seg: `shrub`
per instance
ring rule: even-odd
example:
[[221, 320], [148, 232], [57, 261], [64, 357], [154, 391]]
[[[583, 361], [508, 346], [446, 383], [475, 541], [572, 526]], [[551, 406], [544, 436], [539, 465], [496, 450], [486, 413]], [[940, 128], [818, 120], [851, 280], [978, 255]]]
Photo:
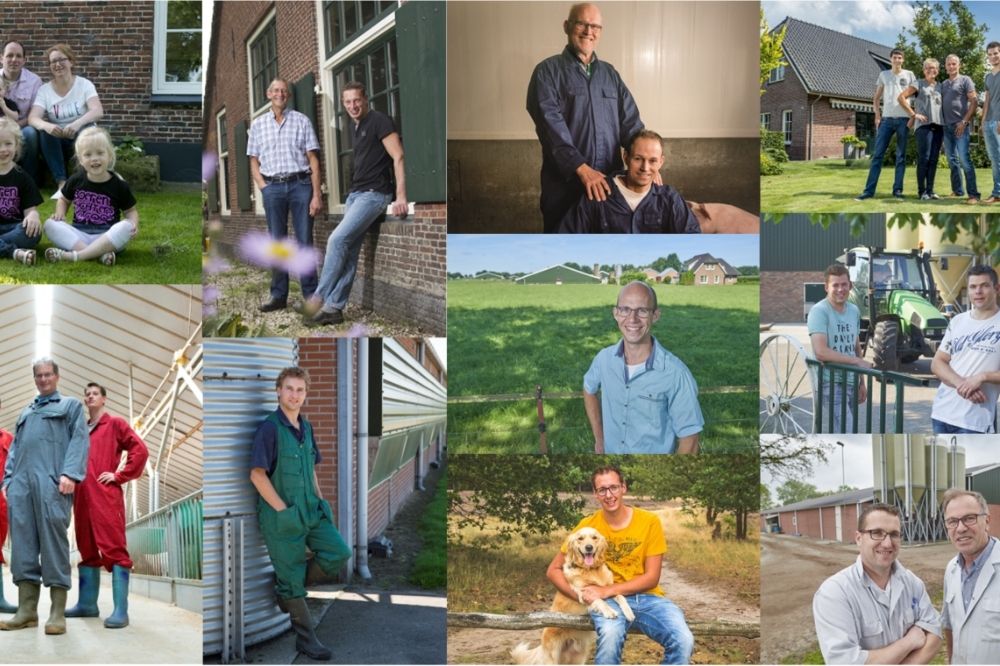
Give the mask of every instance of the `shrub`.
[[771, 175], [780, 175], [783, 171], [783, 166], [771, 158], [768, 154], [761, 152], [760, 155], [760, 175], [764, 176]]
[[775, 162], [782, 163], [788, 161], [788, 156], [785, 148], [783, 132], [775, 131], [771, 131], [761, 128], [760, 133], [761, 151], [771, 157]]

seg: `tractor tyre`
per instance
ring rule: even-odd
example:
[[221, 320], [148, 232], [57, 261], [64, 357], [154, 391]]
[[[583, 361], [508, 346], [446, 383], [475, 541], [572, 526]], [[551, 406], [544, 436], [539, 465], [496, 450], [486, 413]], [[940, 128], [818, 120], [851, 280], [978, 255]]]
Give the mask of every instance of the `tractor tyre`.
[[898, 327], [897, 322], [890, 320], [884, 320], [877, 323], [875, 327], [872, 343], [874, 363], [877, 369], [885, 371], [897, 371], [899, 366], [899, 359], [897, 355]]
[[918, 360], [921, 355], [917, 353], [907, 354], [903, 355], [901, 359], [902, 363], [909, 364], [914, 362]]

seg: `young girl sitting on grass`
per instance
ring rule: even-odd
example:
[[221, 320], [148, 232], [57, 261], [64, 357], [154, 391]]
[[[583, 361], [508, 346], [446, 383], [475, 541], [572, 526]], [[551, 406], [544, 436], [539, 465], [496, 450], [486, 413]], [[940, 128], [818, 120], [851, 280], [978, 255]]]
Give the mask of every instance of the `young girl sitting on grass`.
[[22, 136], [20, 128], [16, 122], [0, 114], [0, 257], [13, 259], [27, 265], [34, 265], [36, 256], [34, 248], [40, 239], [41, 225], [37, 207], [43, 200], [33, 179], [15, 163], [22, 149]]
[[[80, 169], [66, 181], [61, 190], [61, 196], [57, 201], [55, 213], [44, 224], [46, 236], [56, 246], [45, 250], [46, 259], [53, 262], [99, 259], [101, 263], [110, 266], [115, 264], [116, 256], [136, 233], [138, 228], [138, 216], [135, 199], [125, 181], [111, 170], [115, 163], [115, 151], [107, 130], [91, 126], [80, 133], [74, 146]], [[74, 207], [73, 225], [66, 224], [65, 217], [70, 201]]]

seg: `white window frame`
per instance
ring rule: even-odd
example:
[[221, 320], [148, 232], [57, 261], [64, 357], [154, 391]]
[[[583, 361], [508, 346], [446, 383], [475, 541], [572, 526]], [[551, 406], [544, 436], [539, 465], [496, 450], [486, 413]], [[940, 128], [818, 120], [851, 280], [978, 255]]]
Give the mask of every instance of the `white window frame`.
[[[167, 0], [158, 0], [154, 4], [153, 69], [152, 94], [157, 95], [202, 95], [205, 76], [205, 63], [202, 62], [201, 80], [194, 82], [167, 82], [166, 78], [167, 14]], [[197, 32], [202, 33], [202, 26], [195, 28], [185, 29], [184, 32]], [[203, 13], [207, 7], [203, 5]]]
[[[326, 57], [325, 31], [323, 29], [323, 2], [315, 2], [316, 14], [318, 58], [321, 64], [320, 75], [321, 86], [318, 92], [322, 94], [323, 100], [321, 107], [321, 127], [316, 127], [325, 155], [337, 156], [336, 129], [333, 125], [339, 100], [332, 98], [336, 90], [333, 72], [343, 62], [351, 59], [360, 51], [365, 49], [388, 32], [395, 30], [395, 16], [397, 9], [389, 13], [354, 38], [350, 45], [339, 51], [329, 58]], [[323, 189], [327, 192], [328, 214], [344, 214], [344, 205], [340, 203], [339, 177], [337, 159], [329, 159], [326, 163], [326, 178]]]
[[[247, 68], [247, 93], [248, 107], [251, 111], [247, 129], [248, 133], [253, 121], [269, 109], [269, 102], [257, 110], [253, 108], [253, 73], [252, 68], [251, 45], [274, 20], [276, 15], [276, 9], [272, 9], [262, 18], [257, 27], [246, 40], [244, 45]], [[264, 215], [261, 192], [253, 178], [251, 177], [252, 194], [254, 202], [254, 211], [256, 215]], [[247, 156], [248, 162], [251, 157]]]
[[772, 70], [771, 70], [768, 81], [769, 84], [779, 82], [784, 80], [785, 76], [785, 65], [780, 65]]
[[[226, 110], [224, 107], [216, 116], [216, 130], [218, 162], [219, 202], [220, 210], [220, 214], [226, 216], [231, 215], [231, 211], [228, 198], [228, 191], [227, 172], [222, 168], [223, 160], [229, 158], [229, 152], [228, 145], [223, 143], [220, 128], [222, 120], [226, 117]], [[231, 131], [227, 123], [227, 138]], [[232, 162], [229, 167], [233, 167]]]
[[720, 276], [719, 275], [715, 275], [714, 278], [714, 282], [715, 284], [719, 284], [720, 280]]
[[771, 116], [770, 112], [760, 113], [760, 121], [761, 127], [765, 129], [769, 129]]
[[700, 276], [700, 283], [703, 284], [707, 284], [707, 276], [703, 274], [701, 275]]
[[782, 132], [784, 136], [784, 144], [789, 146], [792, 142], [791, 137], [792, 133], [793, 113], [791, 109], [782, 110]]

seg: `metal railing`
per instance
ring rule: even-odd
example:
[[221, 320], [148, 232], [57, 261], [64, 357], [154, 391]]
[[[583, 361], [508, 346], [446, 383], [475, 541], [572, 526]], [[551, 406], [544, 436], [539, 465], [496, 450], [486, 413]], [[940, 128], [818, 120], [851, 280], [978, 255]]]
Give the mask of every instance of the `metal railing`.
[[[847, 386], [858, 386], [858, 376], [864, 377], [868, 398], [865, 404], [865, 433], [873, 433], [873, 383], [878, 380], [879, 388], [878, 433], [886, 433], [886, 410], [887, 384], [892, 383], [895, 388], [893, 433], [902, 433], [904, 429], [904, 395], [906, 386], [929, 387], [929, 379], [915, 377], [901, 373], [834, 363], [824, 363], [807, 357], [806, 362], [811, 367], [817, 369], [817, 392], [813, 432], [835, 433], [835, 396], [839, 391], [841, 395], [848, 396]], [[840, 422], [844, 433], [858, 433], [860, 409], [851, 409], [852, 423], [848, 424], [848, 400], [843, 398], [840, 402]], [[828, 410], [827, 429], [823, 429], [824, 408]], [[831, 390], [825, 391], [829, 382]], [[851, 426], [850, 430], [845, 429], [847, 425]], [[826, 377], [828, 369], [830, 377]]]
[[203, 520], [203, 491], [199, 490], [125, 526], [128, 549], [134, 564], [133, 573], [179, 579], [202, 580]]

